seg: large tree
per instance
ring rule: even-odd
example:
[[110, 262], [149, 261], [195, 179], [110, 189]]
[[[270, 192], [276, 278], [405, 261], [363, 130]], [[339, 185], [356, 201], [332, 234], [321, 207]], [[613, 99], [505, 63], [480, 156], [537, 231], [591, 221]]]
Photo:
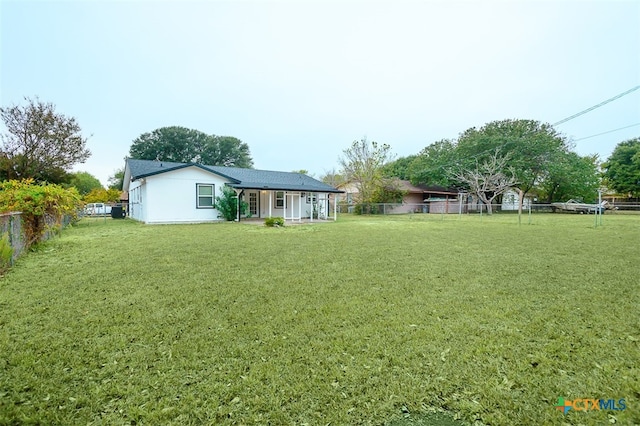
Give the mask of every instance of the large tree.
[[410, 180], [410, 170], [411, 164], [419, 157], [416, 155], [408, 155], [410, 156], [402, 157], [398, 158], [386, 164], [383, 168], [383, 172], [385, 176], [391, 177], [395, 177], [399, 179], [406, 180]]
[[509, 120], [490, 122], [479, 129], [471, 128], [462, 133], [457, 140], [456, 149], [456, 154], [459, 170], [467, 170], [473, 168], [477, 162], [491, 161], [496, 150], [509, 157], [509, 162], [504, 167], [513, 168], [520, 189], [526, 194], [543, 180], [548, 174], [550, 168], [560, 157], [569, 151], [569, 143], [551, 125], [532, 120]]
[[359, 141], [354, 141], [351, 146], [343, 151], [343, 155], [339, 160], [346, 181], [354, 184], [358, 191], [356, 201], [359, 203], [373, 203], [378, 202], [376, 198], [382, 188], [389, 186], [389, 179], [384, 176], [382, 167], [392, 159], [392, 154], [390, 151], [390, 146], [386, 144], [379, 144], [375, 141], [369, 142], [364, 138]]
[[586, 156], [581, 156], [574, 152], [568, 152], [557, 156], [556, 160], [548, 167], [547, 174], [543, 181], [538, 185], [540, 195], [545, 201], [549, 203], [557, 201], [566, 201], [572, 198], [586, 202], [591, 202], [595, 201], [597, 197], [597, 193], [600, 183], [598, 167], [598, 159], [596, 155]]
[[235, 137], [209, 135], [200, 131], [177, 126], [160, 128], [141, 135], [133, 141], [129, 154], [131, 158], [137, 159], [156, 160], [187, 163], [195, 163], [236, 167], [250, 168], [253, 164], [248, 145]]
[[413, 184], [436, 185], [447, 187], [454, 186], [459, 182], [455, 179], [455, 174], [460, 171], [458, 167], [459, 165], [458, 154], [456, 150], [456, 141], [453, 140], [443, 139], [432, 144], [424, 148], [408, 166], [408, 172], [409, 178]]
[[518, 184], [515, 169], [509, 165], [510, 159], [508, 154], [502, 155], [498, 148], [490, 156], [481, 163], [477, 162], [474, 167], [462, 170], [456, 174], [456, 178], [467, 186], [486, 206], [488, 214], [492, 214], [492, 204], [495, 199], [510, 188]]
[[124, 173], [124, 167], [114, 170], [114, 174], [108, 177], [108, 189], [116, 189], [121, 190], [123, 189]]
[[603, 166], [604, 172], [604, 177], [608, 186], [621, 194], [627, 194], [633, 197], [640, 197], [640, 137], [619, 143]]
[[85, 196], [93, 190], [98, 189], [102, 189], [103, 187], [100, 181], [94, 176], [87, 172], [76, 172], [71, 174], [71, 177], [68, 186], [76, 188], [81, 196]]
[[7, 131], [1, 135], [2, 145], [0, 151], [0, 180], [33, 178], [38, 181], [46, 181], [54, 183], [59, 183], [69, 180], [68, 171], [73, 165], [84, 162], [90, 156], [90, 152], [86, 147], [86, 139], [82, 136], [80, 127], [75, 118], [65, 116], [56, 112], [53, 103], [45, 103], [35, 99], [25, 98], [26, 106], [15, 105], [0, 108], [0, 114]]

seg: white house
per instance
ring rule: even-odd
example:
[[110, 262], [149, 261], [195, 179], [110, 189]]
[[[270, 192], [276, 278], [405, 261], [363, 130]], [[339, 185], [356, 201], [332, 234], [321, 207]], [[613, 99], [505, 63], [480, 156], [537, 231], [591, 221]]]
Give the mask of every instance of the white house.
[[185, 163], [127, 159], [125, 167], [123, 190], [129, 194], [129, 217], [145, 223], [187, 223], [217, 221], [221, 219], [215, 207], [215, 197], [221, 196], [224, 185], [233, 188], [241, 199], [248, 203], [248, 216], [260, 218], [271, 217], [283, 217], [287, 220], [300, 220], [304, 218], [329, 218], [332, 212], [335, 220], [336, 211], [329, 212], [329, 199], [342, 191], [301, 173], [259, 170]]
[[[517, 211], [519, 207], [520, 199], [519, 192], [514, 189], [507, 189], [502, 196], [502, 200], [501, 211]], [[529, 196], [525, 196], [523, 199], [523, 209], [527, 209], [531, 206], [532, 202], [532, 198]]]

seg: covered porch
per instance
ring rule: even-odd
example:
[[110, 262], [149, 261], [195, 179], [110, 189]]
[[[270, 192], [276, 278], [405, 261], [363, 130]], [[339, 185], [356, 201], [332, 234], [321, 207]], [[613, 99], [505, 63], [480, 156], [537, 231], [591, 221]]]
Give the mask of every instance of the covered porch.
[[273, 217], [283, 217], [286, 221], [301, 222], [337, 220], [337, 212], [336, 203], [332, 202], [336, 194], [324, 192], [277, 189], [239, 188], [235, 187], [234, 189], [238, 195], [239, 201], [247, 203], [247, 210], [245, 215], [239, 215], [237, 221], [244, 220], [262, 219]]

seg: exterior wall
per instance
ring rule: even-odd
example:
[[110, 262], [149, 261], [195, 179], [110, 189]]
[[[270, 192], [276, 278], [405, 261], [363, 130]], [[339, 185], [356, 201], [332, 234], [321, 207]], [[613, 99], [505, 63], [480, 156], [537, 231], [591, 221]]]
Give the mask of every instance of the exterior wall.
[[[517, 211], [519, 206], [519, 195], [518, 191], [513, 190], [509, 190], [504, 193], [502, 197], [502, 201], [501, 210], [506, 211]], [[525, 196], [523, 200], [523, 209], [528, 209], [531, 203], [531, 199]]]
[[[147, 177], [140, 181], [132, 182], [130, 188], [130, 217], [148, 223], [174, 223], [207, 222], [220, 220], [216, 209], [208, 208], [197, 208], [197, 193], [196, 184], [214, 184], [214, 196], [222, 195], [222, 189], [227, 180], [223, 178], [195, 167], [185, 168]], [[132, 200], [131, 194], [136, 195], [135, 189], [140, 186], [140, 200]]]
[[402, 205], [398, 205], [394, 207], [392, 212], [397, 214], [408, 213], [419, 213], [426, 212], [426, 208], [424, 208], [424, 194], [420, 193], [410, 193], [404, 195]]
[[128, 214], [130, 218], [143, 222], [145, 221], [144, 208], [147, 204], [142, 202], [144, 198], [143, 192], [146, 190], [146, 186], [143, 186], [139, 180], [130, 183], [129, 190], [129, 207]]

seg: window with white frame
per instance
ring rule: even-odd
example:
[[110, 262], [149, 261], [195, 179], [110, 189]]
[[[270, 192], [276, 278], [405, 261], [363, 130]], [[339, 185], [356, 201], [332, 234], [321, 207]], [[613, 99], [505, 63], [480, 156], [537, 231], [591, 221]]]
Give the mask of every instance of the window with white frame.
[[315, 204], [317, 201], [317, 194], [315, 193], [307, 193], [306, 202], [308, 204]]
[[282, 191], [276, 191], [274, 195], [275, 195], [275, 208], [284, 208], [285, 206], [285, 199], [284, 192]]
[[214, 200], [215, 188], [213, 184], [196, 184], [197, 194], [197, 208], [214, 208]]

